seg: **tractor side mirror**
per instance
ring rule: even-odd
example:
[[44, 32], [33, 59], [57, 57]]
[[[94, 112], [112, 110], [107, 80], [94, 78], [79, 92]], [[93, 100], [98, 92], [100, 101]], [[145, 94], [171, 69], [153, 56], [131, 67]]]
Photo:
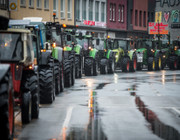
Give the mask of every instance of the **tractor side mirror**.
[[82, 32], [80, 32], [79, 35], [79, 39], [82, 40], [83, 36], [82, 37]]
[[96, 45], [99, 45], [100, 41], [99, 39], [96, 39]]
[[72, 35], [75, 35], [76, 32], [73, 28], [72, 33]]
[[46, 36], [47, 40], [51, 40], [51, 31], [49, 29], [46, 33]]
[[72, 40], [71, 35], [67, 35], [67, 41], [71, 41]]

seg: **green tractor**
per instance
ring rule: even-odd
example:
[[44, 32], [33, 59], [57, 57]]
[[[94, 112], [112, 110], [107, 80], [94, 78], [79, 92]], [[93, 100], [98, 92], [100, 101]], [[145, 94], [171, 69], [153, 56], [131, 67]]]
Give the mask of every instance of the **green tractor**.
[[104, 42], [104, 50], [99, 50], [100, 64], [100, 74], [105, 74], [109, 73], [110, 74], [114, 73], [115, 69], [115, 63], [116, 59], [115, 57], [115, 53], [112, 49], [112, 40], [110, 39], [105, 39]]
[[179, 40], [175, 40], [171, 42], [173, 43], [172, 44], [170, 48], [169, 59], [169, 68], [173, 70], [178, 69], [180, 69], [180, 41]]
[[70, 41], [67, 42], [68, 45], [71, 46], [72, 51], [76, 52], [75, 53], [75, 78], [80, 78], [82, 77], [83, 69], [83, 50], [81, 45], [79, 43], [78, 45], [77, 36], [78, 36], [75, 30], [76, 29], [66, 29], [65, 32], [67, 32], [67, 36], [68, 34], [72, 36], [71, 37]]
[[117, 38], [113, 40], [113, 51], [115, 52], [115, 56], [116, 60], [115, 61], [115, 65], [116, 67], [120, 67], [122, 70], [122, 72], [135, 72], [137, 67], [137, 58], [134, 45], [134, 41], [132, 39], [126, 38]]
[[152, 71], [155, 70], [155, 60], [154, 55], [155, 57], [155, 42], [150, 39], [138, 39], [140, 40], [136, 40], [136, 47], [137, 63], [137, 70], [142, 70], [143, 66], [147, 66], [148, 71]]
[[[95, 47], [93, 43], [93, 40], [95, 40], [92, 35], [82, 35], [82, 34], [81, 32], [78, 38], [77, 36], [78, 43], [81, 44], [83, 50], [84, 64], [84, 72], [85, 76], [97, 76], [98, 74], [98, 70], [99, 58], [98, 51]], [[99, 40], [97, 38], [96, 43], [97, 46], [99, 41]]]

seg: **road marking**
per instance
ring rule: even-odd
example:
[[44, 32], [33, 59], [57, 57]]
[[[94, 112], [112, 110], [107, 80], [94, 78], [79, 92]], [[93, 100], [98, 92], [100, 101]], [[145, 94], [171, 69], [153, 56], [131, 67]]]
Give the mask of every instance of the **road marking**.
[[173, 110], [180, 115], [180, 110], [179, 110], [174, 107], [172, 107], [172, 111]]
[[64, 140], [66, 137], [66, 133], [70, 120], [72, 115], [72, 111], [74, 107], [72, 106], [68, 107], [68, 108], [65, 120], [62, 127], [61, 132], [58, 139], [59, 140], [63, 139]]

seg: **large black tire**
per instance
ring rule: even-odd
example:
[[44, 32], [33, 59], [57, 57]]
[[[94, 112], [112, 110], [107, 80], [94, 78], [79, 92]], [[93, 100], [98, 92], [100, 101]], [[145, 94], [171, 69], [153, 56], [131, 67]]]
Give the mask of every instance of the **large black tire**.
[[142, 63], [137, 63], [137, 70], [140, 71], [142, 70]]
[[71, 71], [72, 68], [71, 61], [67, 60], [64, 60], [64, 86], [66, 87], [70, 87], [72, 83], [72, 82], [71, 79], [72, 81], [71, 75], [72, 77], [71, 73], [72, 69]]
[[162, 68], [162, 55], [160, 53], [156, 55], [155, 60], [155, 70], [161, 70]]
[[54, 84], [53, 74], [53, 70], [52, 69], [48, 69], [45, 68], [41, 69], [40, 70], [39, 76], [40, 88], [40, 103], [43, 104], [47, 104], [52, 103], [54, 99], [53, 98], [55, 97], [53, 97], [55, 93]]
[[113, 74], [115, 70], [115, 60], [114, 59], [110, 59], [109, 61], [109, 65], [108, 72], [109, 74]]
[[79, 65], [79, 78], [82, 78], [83, 68], [83, 59], [81, 55]]
[[31, 115], [32, 117], [31, 113], [32, 115], [31, 109], [32, 103], [31, 94], [29, 90], [28, 92], [26, 92], [22, 93], [22, 98], [21, 113], [22, 123], [25, 124], [29, 123], [31, 120]]
[[79, 68], [80, 58], [81, 57], [77, 56], [75, 58], [75, 78], [79, 78]]
[[63, 66], [61, 64], [60, 71], [60, 92], [63, 92], [64, 90], [64, 75]]
[[128, 57], [124, 57], [122, 61], [122, 72], [129, 72], [130, 66], [130, 61]]
[[108, 72], [108, 66], [106, 65], [100, 65], [100, 74], [107, 74]]
[[69, 57], [70, 62], [71, 60], [71, 67], [72, 65], [71, 72], [71, 85], [74, 85], [75, 83], [75, 56], [73, 51]]
[[180, 70], [180, 56], [178, 56], [177, 59], [177, 69]]
[[148, 71], [154, 71], [155, 69], [155, 61], [154, 57], [148, 57]]
[[94, 59], [93, 62], [93, 76], [97, 76], [98, 74], [98, 64], [97, 60]]
[[170, 70], [176, 70], [177, 68], [177, 57], [175, 56], [170, 56], [169, 59], [169, 66]]
[[13, 139], [14, 129], [14, 98], [13, 93], [12, 78], [10, 74], [10, 72], [9, 71], [1, 81], [0, 84], [0, 133], [1, 131], [0, 139]]
[[37, 74], [33, 73], [29, 79], [29, 88], [31, 93], [32, 99], [32, 103], [31, 110], [32, 114], [31, 115], [32, 119], [37, 119], [39, 116], [39, 99], [40, 101], [39, 96], [39, 83], [38, 79]]
[[85, 72], [85, 76], [92, 76], [93, 74], [93, 60], [90, 58], [85, 58], [84, 67]]
[[55, 62], [54, 65], [54, 71], [55, 85], [55, 93], [56, 95], [60, 93], [60, 67], [59, 62]]
[[135, 72], [137, 68], [137, 58], [136, 54], [133, 54], [132, 60], [130, 62], [130, 70], [131, 72]]

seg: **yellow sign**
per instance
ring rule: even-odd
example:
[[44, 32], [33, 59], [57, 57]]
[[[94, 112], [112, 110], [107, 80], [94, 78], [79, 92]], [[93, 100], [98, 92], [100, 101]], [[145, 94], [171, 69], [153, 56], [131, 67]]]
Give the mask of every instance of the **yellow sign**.
[[16, 11], [17, 9], [17, 0], [9, 0], [9, 10], [12, 11]]
[[155, 15], [155, 22], [160, 22], [158, 23], [162, 22], [162, 12], [156, 12]]

